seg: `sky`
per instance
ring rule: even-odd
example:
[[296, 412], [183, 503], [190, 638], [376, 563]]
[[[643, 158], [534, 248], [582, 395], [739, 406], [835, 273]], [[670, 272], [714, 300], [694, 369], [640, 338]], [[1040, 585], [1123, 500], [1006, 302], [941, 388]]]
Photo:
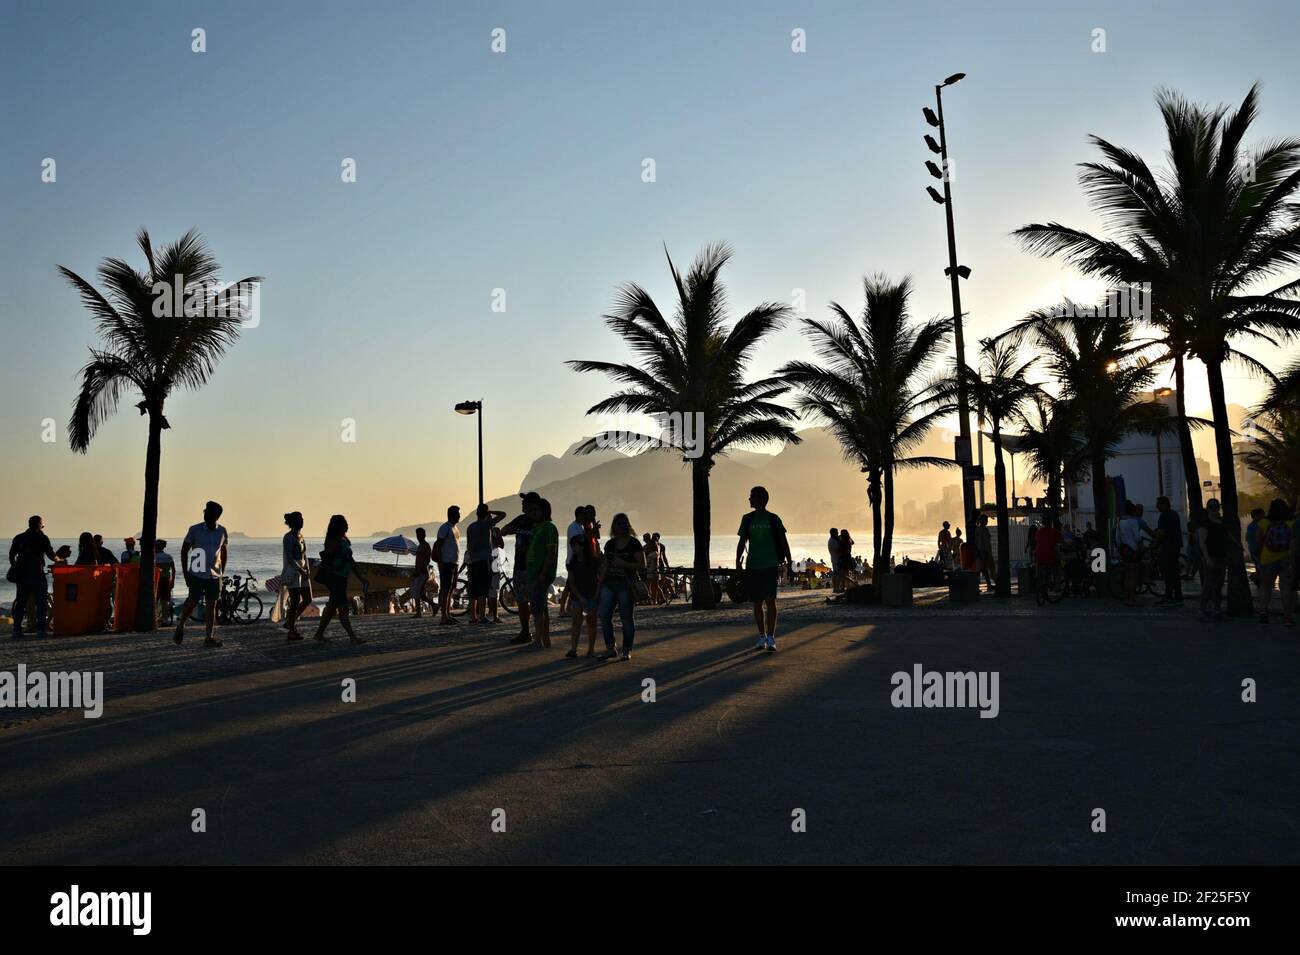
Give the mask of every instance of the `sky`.
[[[857, 312], [863, 274], [913, 275], [915, 317], [950, 313], [943, 210], [926, 196], [923, 107], [945, 75], [967, 73], [945, 96], [960, 260], [974, 271], [962, 288], [968, 343], [1001, 329], [1030, 310], [1093, 289], [1056, 263], [1026, 255], [1009, 234], [1024, 222], [1054, 220], [1098, 230], [1077, 185], [1077, 164], [1096, 157], [1086, 138], [1094, 133], [1163, 161], [1154, 90], [1167, 85], [1200, 102], [1235, 102], [1260, 81], [1263, 107], [1252, 141], [1300, 134], [1300, 58], [1293, 56], [1300, 11], [1294, 3], [847, 3], [827, 2], [493, 3], [0, 2], [0, 172], [2, 381], [0, 527], [19, 529], [38, 511], [55, 537], [92, 529], [113, 537], [139, 530], [146, 427], [128, 399], [82, 457], [69, 451], [64, 430], [95, 326], [55, 266], [90, 277], [106, 255], [142, 263], [133, 235], [146, 226], [158, 244], [200, 229], [230, 278], [265, 275], [258, 326], [246, 329], [203, 390], [171, 397], [164, 446], [160, 531], [171, 533], [197, 520], [205, 499], [222, 500], [231, 530], [277, 534], [284, 511], [303, 510], [311, 524], [341, 510], [363, 535], [472, 505], [476, 497], [475, 421], [451, 412], [457, 400], [484, 400], [486, 495], [515, 491], [530, 462], [596, 430], [584, 410], [613, 390], [603, 378], [569, 371], [568, 358], [624, 359], [625, 347], [600, 323], [619, 282], [639, 281], [667, 308], [672, 288], [663, 247], [683, 266], [709, 241], [728, 240], [736, 251], [724, 274], [735, 315], [762, 301], [806, 297], [806, 314], [824, 316], [832, 299]], [[811, 351], [794, 325], [768, 341], [754, 358], [756, 375]], [[1250, 404], [1260, 385], [1230, 370], [1229, 400]], [[1193, 369], [1188, 405], [1209, 406], [1200, 368]], [[356, 160], [356, 182], [342, 182], [343, 160]], [[43, 160], [55, 159], [56, 182], [42, 182]], [[1295, 350], [1255, 353], [1275, 366]], [[792, 51], [793, 30], [804, 30], [807, 52]], [[194, 29], [205, 30], [206, 52], [192, 51]], [[644, 159], [655, 161], [655, 182], [643, 182]], [[494, 289], [505, 290], [505, 312], [493, 311]], [[495, 29], [504, 30], [505, 52], [492, 51]]]

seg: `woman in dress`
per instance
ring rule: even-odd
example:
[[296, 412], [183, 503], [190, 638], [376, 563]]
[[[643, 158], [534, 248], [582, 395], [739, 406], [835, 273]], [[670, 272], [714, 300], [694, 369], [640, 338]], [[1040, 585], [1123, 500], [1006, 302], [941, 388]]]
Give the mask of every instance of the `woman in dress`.
[[312, 600], [309, 575], [309, 568], [302, 531], [304, 521], [302, 513], [295, 511], [284, 515], [284, 521], [290, 530], [284, 534], [282, 543], [283, 563], [281, 574], [282, 587], [287, 594], [288, 604], [284, 626], [288, 633], [286, 638], [290, 641], [302, 640], [302, 634], [296, 629], [296, 621]]
[[329, 642], [324, 632], [330, 620], [336, 615], [353, 645], [361, 644], [366, 641], [356, 635], [350, 622], [347, 592], [347, 582], [350, 574], [355, 574], [364, 587], [368, 588], [368, 582], [358, 569], [353, 557], [350, 541], [347, 537], [348, 523], [343, 515], [334, 515], [330, 519], [321, 556], [322, 567], [319, 580], [328, 588], [328, 601], [313, 639], [322, 642]]

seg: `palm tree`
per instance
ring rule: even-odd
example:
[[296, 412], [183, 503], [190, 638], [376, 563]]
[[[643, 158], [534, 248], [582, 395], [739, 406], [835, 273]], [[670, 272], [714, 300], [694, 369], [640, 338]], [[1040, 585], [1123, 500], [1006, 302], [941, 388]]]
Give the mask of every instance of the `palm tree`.
[[623, 431], [606, 431], [587, 441], [577, 452], [586, 453], [598, 447], [663, 448], [680, 452], [691, 470], [694, 544], [693, 607], [706, 608], [714, 606], [709, 557], [711, 510], [709, 475], [717, 459], [735, 448], [801, 440], [789, 424], [796, 412], [775, 402], [789, 387], [776, 376], [746, 382], [746, 371], [758, 342], [783, 325], [792, 311], [786, 304], [762, 302], [728, 329], [726, 295], [718, 275], [733, 253], [727, 244], [707, 245], [684, 276], [667, 257], [677, 296], [674, 315], [670, 321], [642, 287], [631, 282], [620, 286], [612, 312], [604, 317], [605, 325], [626, 340], [635, 355], [634, 363], [576, 360], [567, 364], [577, 372], [600, 372], [626, 387], [588, 409], [588, 414], [626, 413], [671, 416], [674, 421], [701, 421], [698, 435], [686, 435], [683, 428], [671, 429], [667, 438]]
[[[161, 459], [161, 432], [170, 427], [163, 412], [167, 398], [176, 388], [197, 389], [204, 385], [248, 316], [251, 290], [262, 278], [250, 276], [227, 288], [219, 283], [219, 265], [198, 233], [191, 230], [173, 244], [155, 250], [147, 231], [142, 229], [136, 239], [148, 267], [143, 273], [121, 259], [105, 258], [97, 271], [105, 293], [66, 267], [58, 267], [96, 320], [101, 344], [90, 349], [90, 358], [80, 372], [81, 384], [68, 425], [71, 450], [86, 453], [99, 426], [115, 412], [123, 395], [134, 390], [142, 399], [135, 405], [148, 419], [140, 561], [141, 567], [136, 630], [155, 629], [153, 575]], [[170, 300], [172, 308], [158, 307], [163, 298], [155, 295], [155, 286], [183, 290], [182, 301]]]
[[[1252, 87], [1235, 112], [1192, 104], [1174, 92], [1162, 91], [1156, 96], [1167, 134], [1170, 170], [1160, 177], [1136, 154], [1096, 137], [1091, 138], [1108, 162], [1084, 164], [1081, 179], [1095, 206], [1113, 222], [1121, 238], [1107, 241], [1057, 223], [1027, 225], [1016, 233], [1031, 251], [1063, 257], [1084, 272], [1125, 282], [1150, 282], [1156, 323], [1163, 330], [1178, 384], [1179, 419], [1185, 423], [1182, 361], [1193, 356], [1205, 364], [1211, 397], [1224, 519], [1231, 541], [1241, 540], [1236, 484], [1222, 365], [1235, 358], [1253, 364], [1233, 348], [1234, 339], [1246, 338], [1271, 342], [1300, 332], [1299, 280], [1263, 293], [1251, 293], [1261, 283], [1300, 263], [1300, 217], [1294, 216], [1294, 197], [1300, 189], [1300, 139], [1282, 139], [1248, 152], [1241, 143], [1257, 113], [1258, 87]], [[1250, 593], [1240, 546], [1229, 548], [1229, 606], [1234, 613], [1250, 613]], [[1187, 425], [1179, 433], [1191, 501], [1200, 499], [1191, 486], [1197, 473]]]
[[1167, 426], [1169, 419], [1162, 408], [1147, 399], [1147, 392], [1156, 372], [1151, 361], [1140, 354], [1145, 346], [1135, 338], [1136, 323], [1130, 318], [1109, 316], [1067, 301], [1063, 306], [1034, 312], [998, 337], [1018, 342], [1028, 340], [1056, 381], [1061, 399], [1068, 403], [1081, 440], [1080, 452], [1089, 463], [1097, 531], [1104, 545], [1109, 543], [1109, 512], [1105, 479], [1105, 461], [1114, 454], [1116, 446], [1130, 433]]
[[933, 402], [933, 391], [921, 379], [942, 350], [951, 331], [951, 321], [937, 318], [914, 325], [909, 319], [908, 301], [912, 288], [909, 277], [893, 284], [884, 275], [864, 278], [865, 303], [859, 320], [855, 321], [841, 305], [831, 302], [832, 320], [803, 319], [802, 324], [820, 361], [792, 361], [776, 372], [801, 392], [797, 405], [801, 411], [824, 422], [839, 442], [845, 458], [858, 464], [868, 476], [868, 498], [873, 514], [873, 572], [890, 566], [894, 523], [894, 477], [897, 470], [930, 466], [954, 466], [948, 459], [911, 454], [925, 439], [939, 417], [953, 409]]
[[1029, 458], [1032, 477], [1043, 483], [1048, 507], [1054, 511], [1065, 507], [1065, 487], [1081, 478], [1086, 465], [1083, 453], [1083, 443], [1077, 432], [1077, 419], [1069, 402], [1054, 398], [1044, 391], [1031, 396], [1032, 416], [1028, 410], [1021, 415], [1022, 448]]
[[1300, 359], [1295, 359], [1281, 375], [1275, 378], [1268, 394], [1259, 411], [1260, 415], [1269, 411], [1279, 411], [1287, 409], [1300, 411]]
[[956, 369], [952, 378], [942, 386], [941, 397], [948, 401], [956, 396], [959, 379], [963, 379], [970, 402], [981, 418], [987, 420], [992, 429], [992, 440], [995, 457], [995, 492], [998, 544], [997, 596], [1011, 597], [1010, 544], [1006, 465], [1004, 457], [1003, 426], [1021, 419], [1028, 403], [1042, 394], [1039, 386], [1028, 381], [1027, 375], [1039, 359], [1033, 358], [1021, 363], [1015, 346], [1012, 342], [987, 339], [982, 343], [979, 372], [967, 366]]
[[1266, 480], [1273, 489], [1294, 508], [1300, 501], [1300, 409], [1291, 407], [1267, 412], [1255, 421], [1255, 438], [1249, 450], [1242, 454], [1243, 463]]

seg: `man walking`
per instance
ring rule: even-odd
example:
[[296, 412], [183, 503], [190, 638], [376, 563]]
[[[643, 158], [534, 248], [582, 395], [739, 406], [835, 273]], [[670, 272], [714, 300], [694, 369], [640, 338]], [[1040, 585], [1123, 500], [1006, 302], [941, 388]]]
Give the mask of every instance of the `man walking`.
[[426, 590], [430, 574], [430, 566], [432, 558], [432, 548], [427, 539], [427, 530], [423, 527], [418, 527], [415, 532], [418, 540], [414, 572], [410, 584], [410, 592], [415, 606], [414, 617], [419, 619], [422, 615], [423, 604], [428, 603], [432, 612], [435, 608], [433, 602], [426, 594]]
[[8, 557], [13, 567], [12, 577], [18, 589], [12, 609], [13, 627], [12, 637], [19, 640], [23, 635], [22, 628], [30, 599], [35, 601], [35, 612], [38, 638], [47, 636], [47, 598], [48, 590], [45, 569], [45, 560], [55, 563], [56, 557], [49, 539], [44, 532], [44, 524], [41, 516], [35, 514], [29, 518], [28, 528], [13, 539]]
[[786, 530], [779, 516], [767, 510], [769, 495], [765, 487], [757, 486], [751, 489], [749, 500], [752, 511], [743, 516], [738, 533], [739, 538], [736, 554], [736, 568], [745, 570], [745, 584], [753, 604], [755, 622], [758, 629], [758, 639], [754, 648], [772, 652], [776, 650], [775, 633], [777, 618], [776, 600], [778, 569], [783, 562], [789, 570], [792, 560]]
[[216, 501], [208, 501], [203, 512], [203, 522], [193, 525], [187, 532], [181, 548], [181, 564], [188, 591], [174, 635], [174, 642], [178, 645], [182, 644], [185, 623], [201, 600], [204, 604], [204, 621], [206, 630], [205, 647], [221, 647], [223, 642], [214, 636], [218, 599], [228, 551], [228, 537], [226, 529], [217, 522], [224, 509]]
[[1222, 521], [1221, 506], [1217, 499], [1212, 498], [1206, 502], [1204, 519], [1197, 525], [1197, 542], [1201, 555], [1200, 565], [1201, 577], [1200, 615], [1203, 621], [1222, 620], [1222, 590], [1225, 578], [1228, 535]]

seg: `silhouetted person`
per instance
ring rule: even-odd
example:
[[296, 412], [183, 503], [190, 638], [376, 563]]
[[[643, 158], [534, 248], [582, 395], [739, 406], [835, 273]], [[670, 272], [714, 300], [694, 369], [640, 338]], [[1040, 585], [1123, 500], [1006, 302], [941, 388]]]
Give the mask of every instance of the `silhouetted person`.
[[431, 611], [436, 609], [434, 602], [427, 596], [426, 590], [430, 575], [432, 556], [432, 548], [427, 539], [427, 533], [425, 527], [418, 527], [415, 532], [417, 539], [417, 548], [415, 566], [410, 585], [410, 592], [415, 606], [414, 615], [417, 619], [422, 616], [423, 603], [428, 603]]
[[551, 519], [552, 513], [550, 502], [540, 496], [530, 502], [528, 506], [532, 529], [529, 545], [526, 569], [530, 589], [529, 596], [537, 632], [531, 645], [536, 648], [550, 647], [549, 591], [557, 575], [559, 532]]
[[522, 513], [501, 528], [502, 536], [515, 535], [515, 542], [512, 585], [521, 625], [520, 633], [510, 640], [511, 645], [531, 644], [532, 638], [529, 630], [530, 610], [529, 583], [527, 573], [527, 560], [533, 525], [529, 512], [531, 503], [541, 498], [535, 491], [520, 493]]
[[224, 509], [216, 501], [208, 501], [203, 512], [203, 521], [192, 526], [187, 532], [182, 545], [181, 564], [188, 590], [174, 634], [174, 642], [179, 645], [183, 639], [184, 625], [200, 601], [204, 602], [204, 620], [206, 631], [204, 646], [221, 647], [222, 643], [214, 634], [221, 581], [226, 564], [228, 548], [228, 536], [225, 528], [217, 522]]
[[775, 633], [777, 618], [776, 596], [779, 567], [784, 562], [788, 568], [792, 561], [786, 530], [779, 516], [767, 510], [769, 495], [765, 487], [757, 486], [750, 491], [749, 500], [752, 511], [743, 516], [738, 533], [739, 538], [736, 554], [736, 568], [745, 570], [745, 584], [753, 605], [755, 622], [758, 629], [758, 638], [755, 648], [772, 652], [776, 650]]
[[45, 570], [45, 559], [55, 563], [57, 558], [49, 539], [45, 534], [43, 519], [37, 514], [29, 518], [27, 530], [16, 536], [12, 541], [9, 553], [9, 559], [13, 568], [11, 578], [18, 589], [12, 609], [13, 625], [12, 637], [19, 640], [23, 635], [23, 625], [29, 600], [35, 600], [35, 614], [38, 638], [47, 636], [47, 602], [48, 588]]
[[284, 626], [287, 631], [287, 641], [297, 641], [303, 639], [302, 634], [297, 630], [296, 623], [304, 610], [312, 602], [308, 559], [303, 531], [304, 519], [301, 512], [296, 511], [284, 514], [284, 522], [289, 529], [282, 538], [282, 560], [281, 583], [287, 594], [287, 607]]
[[112, 553], [109, 549], [104, 546], [102, 535], [95, 534], [93, 539], [97, 552], [98, 563], [102, 565], [115, 565], [119, 563], [118, 559]]
[[476, 510], [476, 520], [468, 526], [466, 537], [466, 560], [469, 572], [468, 588], [470, 624], [488, 623], [487, 609], [492, 573], [491, 567], [493, 543], [492, 532], [498, 523], [506, 517], [505, 511], [492, 511], [486, 503], [480, 503]]
[[461, 519], [461, 514], [458, 506], [453, 505], [447, 508], [447, 520], [439, 527], [433, 547], [433, 557], [439, 569], [439, 592], [440, 626], [458, 623], [451, 615], [451, 607], [459, 564], [459, 532], [458, 525]]
[[635, 638], [635, 608], [636, 596], [634, 576], [643, 570], [645, 565], [645, 554], [625, 513], [619, 513], [614, 516], [610, 529], [610, 537], [604, 547], [604, 559], [601, 567], [598, 610], [606, 650], [599, 658], [605, 661], [619, 657], [613, 634], [613, 613], [616, 605], [620, 614], [622, 637], [622, 660], [630, 660]]
[[368, 581], [360, 572], [354, 560], [351, 545], [347, 536], [348, 524], [343, 515], [332, 515], [327, 526], [325, 542], [320, 556], [321, 566], [320, 580], [328, 589], [328, 600], [313, 638], [320, 642], [329, 642], [324, 632], [329, 622], [337, 614], [339, 621], [354, 646], [367, 642], [354, 633], [349, 617], [349, 603], [347, 593], [347, 583], [350, 575], [355, 575], [362, 584], [363, 589], [368, 589]]

